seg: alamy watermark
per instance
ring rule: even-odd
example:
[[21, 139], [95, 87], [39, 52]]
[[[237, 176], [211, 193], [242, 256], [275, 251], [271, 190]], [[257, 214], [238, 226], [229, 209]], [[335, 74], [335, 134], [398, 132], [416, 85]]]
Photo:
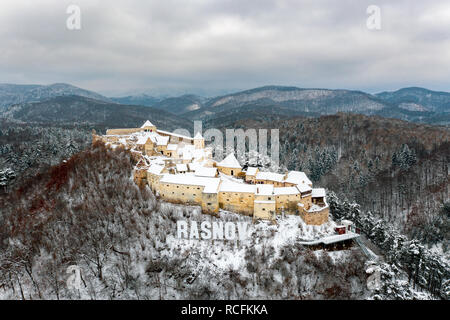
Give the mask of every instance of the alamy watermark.
[[67, 6], [66, 12], [69, 16], [66, 20], [66, 25], [67, 29], [72, 31], [75, 30], [81, 30], [81, 10], [79, 6], [74, 4]]
[[81, 269], [79, 266], [75, 265], [70, 265], [67, 269], [65, 273], [70, 274], [67, 280], [66, 281], [66, 285], [69, 290], [80, 290], [81, 288]]
[[[214, 150], [214, 157], [217, 161], [221, 161], [226, 156], [230, 153], [234, 152], [241, 157], [254, 153], [260, 155], [260, 156], [269, 158], [268, 152], [269, 150], [268, 144], [269, 140], [268, 137], [269, 129], [257, 129], [252, 128], [244, 130], [242, 129], [225, 129], [225, 138], [223, 131], [216, 128], [210, 128], [203, 132], [202, 121], [194, 121], [194, 136], [198, 133], [202, 134], [205, 142], [211, 142], [209, 146]], [[279, 166], [279, 154], [280, 150], [279, 135], [279, 129], [270, 129], [270, 165]], [[175, 129], [174, 133], [179, 135], [190, 136], [188, 129]]]
[[369, 30], [381, 30], [381, 10], [379, 6], [375, 5], [371, 5], [367, 7], [366, 12], [369, 15], [366, 21], [366, 25]]

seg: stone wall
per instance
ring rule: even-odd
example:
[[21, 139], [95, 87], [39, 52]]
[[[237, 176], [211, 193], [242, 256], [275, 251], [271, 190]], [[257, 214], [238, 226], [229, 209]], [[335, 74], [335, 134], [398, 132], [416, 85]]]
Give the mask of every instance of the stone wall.
[[251, 216], [253, 215], [254, 197], [254, 193], [234, 192], [219, 192], [219, 204], [220, 208], [234, 212], [240, 213]]
[[217, 169], [221, 172], [228, 175], [237, 177], [242, 171], [242, 169], [238, 168], [232, 168], [217, 166]]
[[159, 182], [159, 191], [160, 197], [168, 201], [179, 203], [184, 203], [200, 205], [202, 204], [202, 193], [204, 188], [203, 186], [189, 185], [185, 185]]
[[324, 207], [321, 211], [313, 212], [308, 212], [304, 210], [299, 210], [299, 213], [302, 218], [306, 224], [311, 225], [321, 225], [324, 223], [328, 222], [329, 216], [329, 207]]
[[301, 202], [300, 198], [300, 194], [293, 194], [289, 195], [277, 195], [275, 196], [276, 200], [276, 211], [279, 215], [283, 211], [288, 214], [295, 214], [297, 211], [297, 203]]
[[219, 211], [219, 207], [218, 194], [216, 193], [203, 193], [202, 196], [202, 212], [205, 213], [210, 213], [208, 214], [216, 213]]
[[263, 219], [272, 220], [275, 212], [275, 202], [274, 200], [270, 201], [264, 201], [260, 202], [258, 200], [254, 202], [254, 209], [253, 218], [256, 219]]
[[106, 131], [106, 135], [128, 135], [137, 132], [144, 131], [144, 129], [140, 128], [123, 128], [121, 129], [109, 129]]

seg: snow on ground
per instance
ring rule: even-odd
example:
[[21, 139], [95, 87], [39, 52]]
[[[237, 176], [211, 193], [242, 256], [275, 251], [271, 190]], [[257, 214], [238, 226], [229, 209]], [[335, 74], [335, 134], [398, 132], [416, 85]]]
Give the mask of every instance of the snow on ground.
[[218, 268], [217, 272], [224, 272], [231, 269], [236, 270], [245, 270], [245, 254], [248, 248], [254, 247], [259, 253], [263, 247], [274, 247], [274, 254], [270, 259], [276, 259], [279, 255], [281, 248], [290, 244], [294, 244], [299, 240], [313, 240], [334, 234], [334, 227], [336, 224], [331, 220], [327, 223], [320, 226], [314, 226], [306, 225], [299, 216], [291, 215], [287, 215], [284, 217], [278, 217], [275, 223], [260, 220], [252, 223], [253, 218], [230, 212], [221, 210], [218, 218], [202, 214], [199, 207], [192, 207], [195, 214], [189, 221], [195, 221], [199, 224], [203, 221], [209, 220], [214, 221], [243, 221], [247, 222], [247, 239], [239, 241], [219, 240], [190, 240], [177, 238], [176, 230], [167, 236], [166, 241], [168, 253], [177, 247], [182, 248], [182, 252], [198, 252], [200, 256], [197, 262], [197, 268], [201, 269], [211, 264]]

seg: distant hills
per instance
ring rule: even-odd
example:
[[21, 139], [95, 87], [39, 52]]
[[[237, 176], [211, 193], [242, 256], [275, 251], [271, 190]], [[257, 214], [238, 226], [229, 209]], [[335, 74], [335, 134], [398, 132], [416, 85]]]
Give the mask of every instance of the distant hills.
[[59, 96], [70, 95], [75, 95], [105, 101], [111, 101], [110, 99], [92, 91], [87, 90], [76, 87], [69, 84], [61, 83], [55, 83], [57, 84], [45, 85], [28, 85], [6, 84], [0, 84], [0, 111], [5, 107], [15, 104], [42, 101]]
[[204, 104], [209, 99], [194, 95], [183, 95], [181, 96], [168, 98], [160, 101], [154, 105], [155, 108], [162, 109], [173, 113], [178, 115], [182, 115], [202, 108]]
[[[42, 104], [37, 104], [42, 112], [45, 103], [54, 105], [58, 101], [58, 107], [63, 108], [62, 100], [53, 98], [65, 96], [73, 97], [64, 101], [70, 109], [79, 103], [85, 107], [91, 105], [97, 107], [103, 103], [108, 103], [110, 112], [119, 112], [122, 123], [128, 122], [127, 115], [119, 109], [131, 111], [130, 106], [136, 106], [135, 110], [152, 107], [152, 110], [132, 112], [129, 117], [134, 118], [137, 113], [141, 115], [159, 110], [166, 111], [161, 115], [174, 114], [175, 123], [182, 120], [190, 126], [192, 120], [203, 120], [206, 126], [224, 125], [246, 119], [275, 120], [297, 116], [305, 116], [314, 117], [345, 112], [394, 118], [415, 122], [445, 125], [450, 124], [450, 93], [434, 91], [416, 87], [404, 88], [396, 91], [371, 94], [360, 91], [340, 89], [310, 89], [282, 86], [265, 86], [221, 96], [207, 98], [194, 95], [183, 95], [178, 97], [160, 98], [145, 94], [111, 98], [67, 84], [55, 84], [46, 86], [3, 84], [0, 88], [0, 112], [8, 106], [17, 105], [13, 108], [18, 115], [18, 108], [25, 108], [22, 121], [41, 118], [50, 119], [50, 110], [46, 109], [46, 115], [40, 115], [26, 104], [37, 102], [46, 102]], [[95, 117], [88, 113], [75, 112], [72, 117], [78, 117], [76, 121], [102, 121], [101, 117]], [[106, 121], [107, 125], [116, 125], [115, 116], [110, 115], [111, 123]], [[2, 112], [11, 117], [11, 108]], [[94, 100], [88, 103], [82, 97]]]
[[140, 126], [148, 119], [161, 128], [165, 128], [172, 130], [179, 128], [192, 129], [191, 121], [179, 117], [175, 115], [162, 110], [144, 106], [128, 105], [102, 101], [74, 95], [69, 96], [65, 95], [39, 102], [18, 104], [7, 107], [3, 113], [3, 117], [12, 120], [22, 122], [66, 124], [75, 124], [73, 123], [98, 125], [108, 128], [117, 128], [136, 127]]
[[110, 99], [115, 102], [122, 104], [134, 105], [151, 106], [152, 106], [161, 101], [161, 99], [145, 94], [141, 94], [139, 95], [132, 96], [116, 97], [111, 97]]
[[409, 111], [426, 112], [440, 112], [445, 113], [450, 111], [450, 93], [446, 92], [439, 92], [417, 87], [408, 87], [410, 88], [405, 88], [392, 92], [384, 92], [376, 94], [377, 97], [398, 107]]
[[298, 115], [315, 116], [334, 114], [338, 112], [346, 112], [395, 118], [409, 121], [439, 124], [450, 124], [450, 93], [433, 91], [427, 89], [414, 87], [401, 89], [397, 91], [372, 94], [354, 90], [308, 89], [295, 87], [275, 86], [265, 86], [217, 97], [207, 98], [191, 95], [163, 99], [153, 104], [154, 107], [194, 120], [200, 119], [212, 126], [225, 122], [230, 123], [243, 119], [251, 119], [264, 117], [268, 119], [287, 118]]

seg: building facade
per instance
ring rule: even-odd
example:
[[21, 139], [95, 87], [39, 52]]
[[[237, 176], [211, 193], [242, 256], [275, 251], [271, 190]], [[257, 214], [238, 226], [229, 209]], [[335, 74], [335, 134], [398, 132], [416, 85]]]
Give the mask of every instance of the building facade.
[[277, 215], [292, 214], [298, 215], [309, 225], [320, 225], [328, 221], [329, 211], [324, 188], [312, 188], [312, 183], [303, 172], [291, 171], [284, 174], [261, 171], [257, 168], [248, 167], [245, 171], [232, 153], [220, 162], [213, 161], [211, 149], [206, 147], [201, 133], [197, 133], [193, 138], [157, 129], [150, 121], [146, 121], [141, 128], [110, 129], [102, 137], [93, 132], [93, 142], [102, 141], [107, 145], [114, 147], [121, 145], [130, 151], [138, 161], [133, 173], [134, 182], [142, 187], [148, 185], [157, 196], [168, 202], [201, 206], [203, 213], [214, 214], [221, 209], [247, 215], [257, 219], [274, 220]]

